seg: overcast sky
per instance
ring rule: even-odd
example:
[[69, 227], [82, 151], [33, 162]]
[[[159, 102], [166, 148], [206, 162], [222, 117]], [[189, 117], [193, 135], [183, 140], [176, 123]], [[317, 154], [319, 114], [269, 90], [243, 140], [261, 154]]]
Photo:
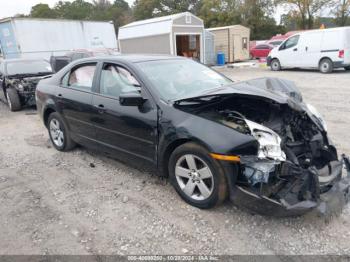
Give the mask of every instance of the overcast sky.
[[[40, 3], [46, 3], [50, 5], [50, 7], [53, 7], [55, 3], [59, 1], [60, 0], [0, 0], [0, 18], [9, 17], [13, 16], [19, 13], [24, 14], [29, 14], [30, 11], [32, 6], [37, 4]], [[126, 0], [129, 4], [130, 5], [135, 1], [133, 0]]]

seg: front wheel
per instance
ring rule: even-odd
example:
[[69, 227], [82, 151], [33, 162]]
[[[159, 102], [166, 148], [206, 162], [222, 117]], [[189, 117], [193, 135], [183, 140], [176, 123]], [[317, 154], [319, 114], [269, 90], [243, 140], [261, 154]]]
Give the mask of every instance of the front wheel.
[[6, 97], [7, 101], [10, 111], [14, 112], [17, 111], [21, 110], [21, 104], [19, 96], [17, 92], [14, 88], [8, 88], [6, 91]]
[[330, 73], [333, 71], [333, 63], [330, 59], [326, 58], [324, 59], [320, 62], [319, 67], [320, 72], [325, 74]]
[[175, 189], [185, 202], [199, 208], [207, 209], [219, 204], [225, 200], [227, 193], [226, 177], [222, 168], [218, 162], [210, 157], [209, 153], [206, 149], [195, 143], [186, 143], [186, 144], [179, 146], [172, 154], [169, 161], [169, 171], [170, 179]]
[[53, 145], [58, 151], [68, 151], [74, 148], [76, 144], [74, 142], [71, 138], [67, 127], [60, 115], [55, 112], [49, 115], [48, 124], [49, 135]]
[[347, 66], [343, 68], [347, 71], [350, 71], [350, 66]]
[[279, 61], [278, 59], [274, 59], [271, 61], [271, 65], [270, 66], [272, 71], [279, 71], [281, 70], [281, 66]]

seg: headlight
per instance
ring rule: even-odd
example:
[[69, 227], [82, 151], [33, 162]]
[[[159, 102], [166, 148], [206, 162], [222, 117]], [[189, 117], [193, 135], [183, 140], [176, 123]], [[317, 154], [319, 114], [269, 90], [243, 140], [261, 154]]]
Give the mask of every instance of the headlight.
[[19, 91], [23, 92], [24, 90], [24, 86], [22, 84], [18, 84], [17, 88], [18, 88]]
[[281, 139], [277, 133], [276, 133], [272, 130], [266, 127], [251, 121], [247, 120], [246, 121], [246, 122], [251, 131], [252, 135], [256, 138], [260, 145], [258, 153], [258, 158], [266, 158], [276, 160], [284, 161], [286, 160], [286, 156], [284, 152], [282, 150], [280, 145], [281, 143]]
[[306, 104], [307, 108], [313, 116], [317, 118], [323, 127], [326, 132], [327, 130], [327, 125], [324, 118], [318, 110], [313, 106], [309, 104]]

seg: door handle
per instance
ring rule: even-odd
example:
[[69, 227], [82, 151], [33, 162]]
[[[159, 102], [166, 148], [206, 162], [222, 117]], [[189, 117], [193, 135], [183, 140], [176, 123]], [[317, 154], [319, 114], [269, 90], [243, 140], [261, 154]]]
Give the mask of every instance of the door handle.
[[100, 105], [94, 105], [95, 108], [97, 108], [99, 113], [102, 114], [105, 112], [105, 108], [103, 104], [98, 104]]
[[62, 97], [62, 94], [59, 94], [56, 96], [61, 97]]
[[298, 49], [296, 48], [294, 48], [293, 51], [298, 51]]
[[305, 47], [305, 51], [308, 51], [308, 47]]

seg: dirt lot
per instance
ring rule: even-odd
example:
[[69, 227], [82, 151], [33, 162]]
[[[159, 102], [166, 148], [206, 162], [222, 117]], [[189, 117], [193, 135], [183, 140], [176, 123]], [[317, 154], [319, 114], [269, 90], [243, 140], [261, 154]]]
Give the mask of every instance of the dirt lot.
[[[77, 149], [69, 153], [60, 153], [54, 150], [50, 144], [47, 133], [34, 110], [29, 109], [21, 112], [9, 113], [5, 104], [0, 103], [0, 225], [0, 254], [198, 254], [350, 254], [350, 206], [348, 205], [341, 215], [335, 218], [327, 225], [323, 219], [311, 214], [300, 218], [279, 219], [257, 216], [240, 210], [227, 203], [215, 209], [204, 211], [186, 205], [177, 195], [169, 184], [148, 173], [133, 168], [82, 148]], [[342, 71], [329, 75], [322, 75], [317, 72], [292, 71], [274, 72], [262, 68], [221, 70], [235, 81], [265, 76], [283, 77], [297, 82], [306, 100], [319, 108], [328, 122], [330, 135], [341, 151], [350, 154], [350, 134], [348, 130], [350, 121], [350, 73]]]

